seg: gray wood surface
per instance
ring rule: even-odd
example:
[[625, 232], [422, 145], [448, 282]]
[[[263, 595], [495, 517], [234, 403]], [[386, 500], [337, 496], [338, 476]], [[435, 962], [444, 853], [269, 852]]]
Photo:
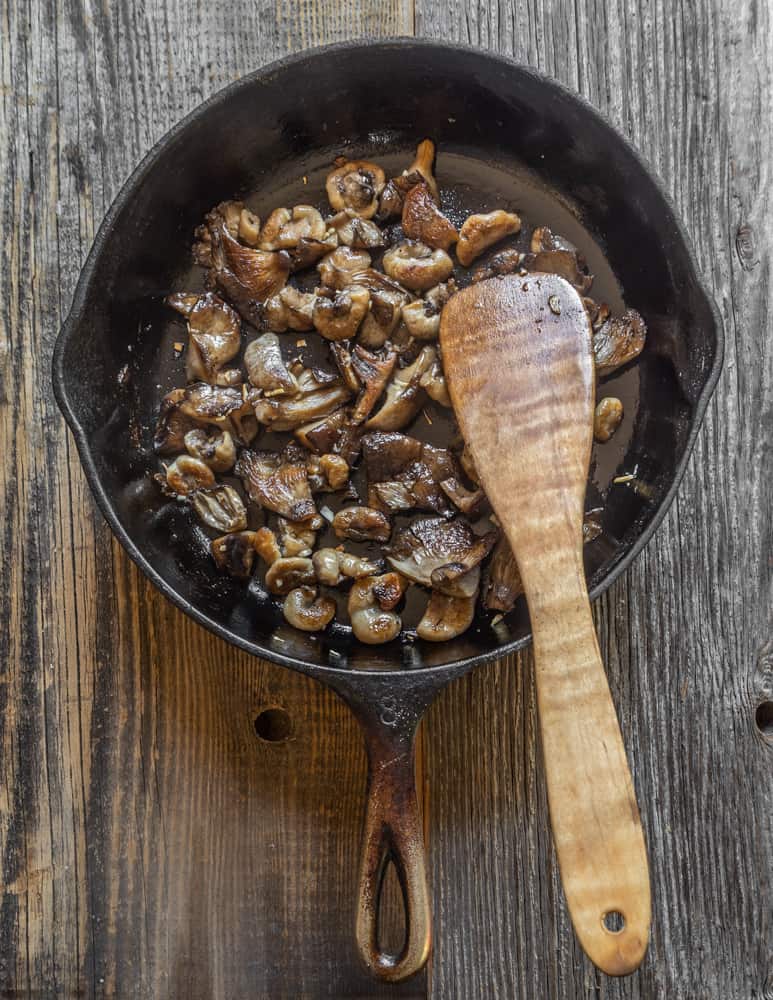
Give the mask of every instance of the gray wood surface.
[[[773, 699], [772, 344], [770, 328], [773, 21], [766, 0], [536, 0], [487, 4], [422, 0], [252, 3], [0, 0], [0, 508], [3, 514], [0, 585], [0, 995], [10, 997], [230, 998], [375, 997], [725, 1000], [773, 999], [772, 828], [773, 720], [763, 711], [754, 725], [758, 704]], [[422, 741], [437, 949], [428, 974], [397, 991], [378, 988], [360, 971], [350, 937], [365, 766], [360, 737], [343, 706], [314, 683], [237, 653], [189, 622], [140, 578], [97, 514], [51, 394], [48, 370], [53, 340], [98, 223], [135, 161], [179, 117], [226, 82], [280, 54], [325, 40], [414, 32], [498, 49], [546, 71], [586, 95], [629, 135], [659, 171], [687, 224], [727, 328], [726, 366], [678, 500], [648, 550], [596, 606], [597, 623], [630, 754], [651, 853], [655, 909], [652, 949], [641, 972], [618, 982], [596, 974], [575, 943], [563, 904], [549, 832], [538, 742], [530, 656], [474, 673], [451, 687], [431, 710]], [[286, 709], [295, 735], [287, 742], [263, 743], [254, 736], [253, 719], [270, 705]]]

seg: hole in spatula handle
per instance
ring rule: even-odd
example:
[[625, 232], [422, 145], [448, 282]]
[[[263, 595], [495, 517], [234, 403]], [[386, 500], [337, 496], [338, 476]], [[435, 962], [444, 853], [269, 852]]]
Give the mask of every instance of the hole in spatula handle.
[[625, 918], [621, 912], [617, 910], [610, 910], [603, 915], [602, 922], [604, 927], [609, 933], [618, 934], [624, 930], [626, 922]]

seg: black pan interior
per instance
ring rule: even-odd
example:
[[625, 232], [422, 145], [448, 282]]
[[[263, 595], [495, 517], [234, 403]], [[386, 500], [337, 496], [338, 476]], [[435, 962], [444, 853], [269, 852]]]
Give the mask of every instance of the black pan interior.
[[[259, 589], [219, 575], [206, 552], [207, 540], [186, 509], [165, 502], [148, 474], [157, 467], [149, 445], [160, 396], [180, 380], [172, 344], [182, 333], [161, 301], [168, 292], [201, 280], [190, 268], [191, 232], [214, 202], [243, 196], [262, 217], [275, 205], [322, 201], [325, 175], [337, 154], [380, 161], [390, 175], [407, 165], [418, 140], [430, 135], [440, 147], [437, 171], [449, 214], [460, 220], [470, 209], [517, 208], [531, 225], [548, 224], [581, 247], [596, 278], [592, 295], [619, 310], [623, 301], [643, 313], [650, 333], [640, 361], [604, 383], [604, 394], [619, 395], [627, 406], [624, 424], [609, 444], [595, 449], [586, 508], [603, 506], [602, 535], [585, 548], [591, 588], [603, 587], [653, 521], [676, 478], [719, 349], [711, 303], [699, 285], [680, 230], [656, 186], [629, 148], [586, 105], [529, 72], [477, 52], [422, 45], [381, 44], [324, 51], [293, 60], [244, 82], [206, 105], [168, 136], [130, 182], [101, 234], [85, 272], [82, 301], [64, 335], [58, 362], [67, 401], [82, 430], [81, 447], [88, 471], [100, 481], [101, 499], [140, 554], [181, 603], [259, 655], [296, 658], [312, 665], [382, 669], [450, 664], [494, 652], [528, 637], [528, 617], [523, 603], [494, 629], [484, 617], [462, 638], [439, 646], [403, 641], [375, 649], [358, 645], [343, 628], [315, 638], [289, 629]], [[449, 430], [441, 419], [422, 434], [446, 442]], [[609, 485], [612, 477], [635, 473], [635, 480]]]

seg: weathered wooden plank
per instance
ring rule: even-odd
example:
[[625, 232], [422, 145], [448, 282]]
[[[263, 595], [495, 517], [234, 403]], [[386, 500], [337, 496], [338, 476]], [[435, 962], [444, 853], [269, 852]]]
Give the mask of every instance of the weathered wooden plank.
[[672, 4], [619, 0], [539, 0], [531, 4], [418, 2], [417, 33], [489, 46], [536, 66], [585, 94], [633, 139], [661, 174], [691, 232], [704, 276], [714, 291], [729, 337], [725, 371], [677, 502], [645, 554], [596, 606], [596, 618], [628, 746], [650, 847], [655, 908], [652, 946], [641, 972], [618, 982], [601, 977], [580, 953], [567, 920], [550, 839], [536, 731], [532, 664], [529, 656], [482, 671], [457, 683], [431, 712], [427, 734], [432, 807], [432, 874], [438, 918], [432, 992], [437, 997], [488, 996], [728, 998], [767, 997], [773, 987], [773, 928], [771, 924], [771, 748], [754, 730], [757, 702], [770, 695], [771, 522], [770, 453], [773, 381], [768, 323], [771, 307], [771, 258], [769, 168], [773, 146], [768, 99], [773, 71], [773, 24], [766, 4]]

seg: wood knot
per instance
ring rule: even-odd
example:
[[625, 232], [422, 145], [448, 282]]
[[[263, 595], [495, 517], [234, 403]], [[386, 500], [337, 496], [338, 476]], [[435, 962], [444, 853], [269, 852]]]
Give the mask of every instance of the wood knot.
[[751, 698], [756, 732], [764, 744], [773, 748], [773, 640], [764, 645], [760, 651], [752, 680]]
[[744, 223], [739, 228], [736, 235], [736, 251], [740, 262], [743, 269], [750, 272], [759, 262], [756, 249], [755, 234], [750, 224]]

